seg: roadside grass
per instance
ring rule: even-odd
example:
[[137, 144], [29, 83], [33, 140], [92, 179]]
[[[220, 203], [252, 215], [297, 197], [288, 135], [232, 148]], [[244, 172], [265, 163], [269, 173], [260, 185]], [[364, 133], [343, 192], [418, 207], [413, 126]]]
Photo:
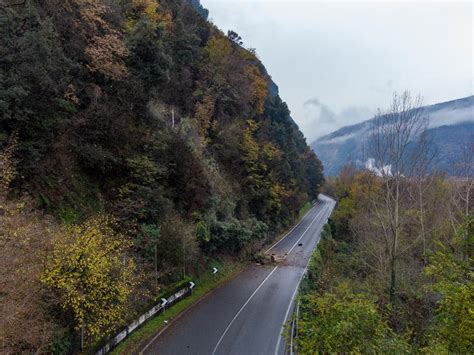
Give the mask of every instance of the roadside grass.
[[246, 266], [246, 263], [235, 261], [216, 261], [211, 264], [211, 269], [216, 266], [219, 270], [217, 276], [210, 271], [198, 278], [193, 280], [196, 285], [191, 295], [184, 299], [173, 305], [163, 313], [158, 315], [147, 322], [141, 327], [130, 335], [127, 339], [118, 345], [111, 353], [113, 355], [137, 353], [140, 347], [144, 345], [149, 339], [166, 326], [165, 320], [169, 322], [193, 305], [200, 301], [206, 294], [235, 276]]

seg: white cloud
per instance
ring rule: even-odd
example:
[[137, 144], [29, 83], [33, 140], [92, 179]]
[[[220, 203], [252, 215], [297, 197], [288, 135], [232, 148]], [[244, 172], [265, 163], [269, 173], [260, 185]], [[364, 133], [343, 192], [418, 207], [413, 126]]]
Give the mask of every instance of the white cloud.
[[365, 164], [365, 168], [373, 172], [378, 176], [392, 176], [391, 165], [384, 165], [380, 167], [377, 167], [375, 163], [375, 159], [373, 158], [368, 158]]
[[361, 106], [351, 106], [343, 108], [341, 111], [337, 112], [316, 98], [308, 99], [304, 104], [304, 119], [299, 121], [300, 128], [305, 132], [307, 132], [307, 137], [309, 142], [313, 141], [317, 138], [334, 131], [342, 126], [351, 124], [372, 118], [374, 113], [367, 107]]
[[354, 132], [355, 133], [352, 133], [344, 135], [329, 139], [325, 139], [318, 142], [318, 144], [330, 145], [331, 144], [339, 144], [344, 142], [357, 136], [358, 136], [358, 133]]
[[429, 128], [434, 128], [439, 127], [445, 125], [451, 125], [460, 123], [465, 122], [474, 121], [474, 107], [465, 107], [458, 109], [453, 110], [451, 109], [446, 109], [440, 110], [430, 115], [429, 116]]

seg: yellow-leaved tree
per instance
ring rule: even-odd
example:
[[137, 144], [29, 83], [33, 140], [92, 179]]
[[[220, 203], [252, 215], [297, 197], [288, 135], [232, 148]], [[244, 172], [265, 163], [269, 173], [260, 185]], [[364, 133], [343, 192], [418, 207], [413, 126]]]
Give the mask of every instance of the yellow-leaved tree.
[[252, 100], [252, 104], [254, 105], [256, 113], [260, 115], [264, 113], [265, 103], [268, 94], [267, 83], [261, 74], [258, 68], [254, 65], [248, 65], [244, 68], [244, 72], [250, 83], [250, 88]]
[[172, 13], [168, 10], [163, 10], [160, 5], [160, 2], [156, 0], [132, 0], [128, 7], [126, 14], [127, 20], [126, 27], [129, 32], [132, 32], [136, 30], [136, 26], [140, 18], [147, 21], [149, 25], [155, 27], [161, 24], [168, 33], [172, 32], [173, 26], [173, 20]]
[[254, 136], [260, 125], [254, 120], [248, 119], [242, 133], [241, 150], [241, 154], [248, 176], [248, 185], [256, 192], [260, 193], [267, 190], [268, 203], [267, 207], [277, 210], [281, 209], [283, 199], [289, 196], [289, 192], [286, 186], [278, 180], [277, 176], [272, 172], [275, 168], [273, 165], [281, 160], [282, 153], [276, 145], [268, 142], [260, 145]]
[[258, 128], [258, 123], [251, 119], [246, 120], [246, 125], [243, 131], [241, 146], [242, 157], [248, 176], [248, 180], [254, 185], [258, 188], [260, 188], [262, 184], [262, 177], [260, 173], [259, 158], [259, 152], [260, 148], [257, 141], [255, 140], [254, 135]]
[[200, 132], [201, 135], [207, 142], [208, 132], [212, 125], [212, 118], [214, 114], [215, 110], [216, 100], [213, 94], [208, 94], [203, 97], [202, 101], [198, 102], [196, 105], [196, 118], [199, 124]]
[[0, 153], [0, 205], [6, 197], [9, 188], [11, 183], [14, 179], [16, 175], [14, 153], [17, 147], [17, 134], [12, 134], [5, 148]]
[[41, 278], [42, 282], [59, 292], [62, 307], [73, 314], [76, 329], [81, 330], [85, 339], [93, 341], [113, 331], [116, 325], [123, 321], [127, 301], [135, 285], [135, 265], [132, 259], [125, 257], [125, 251], [130, 245], [129, 241], [113, 230], [111, 217], [100, 215], [80, 224], [66, 227], [62, 233], [58, 233], [53, 244], [53, 249], [46, 259], [43, 274]]

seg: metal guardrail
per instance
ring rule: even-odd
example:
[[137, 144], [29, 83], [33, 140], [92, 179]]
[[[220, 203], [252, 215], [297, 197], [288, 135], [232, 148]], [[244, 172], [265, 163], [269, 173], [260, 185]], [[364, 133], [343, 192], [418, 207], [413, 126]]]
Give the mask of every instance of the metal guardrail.
[[[296, 305], [293, 310], [293, 319], [291, 323], [290, 336], [290, 343], [286, 353], [293, 355], [298, 354], [298, 350], [295, 343], [295, 340], [298, 336], [298, 328], [299, 314], [300, 302], [298, 299]], [[303, 273], [301, 281], [307, 277], [308, 269], [310, 263], [313, 256], [313, 253], [308, 261]], [[301, 288], [302, 281], [298, 286], [298, 295]], [[324, 224], [322, 228], [327, 224], [329, 219], [329, 215]], [[321, 236], [317, 241], [316, 248], [319, 243]], [[323, 229], [319, 232], [322, 233]]]
[[189, 285], [182, 289], [178, 291], [166, 299], [166, 302], [162, 301], [143, 314], [137, 319], [131, 323], [126, 326], [123, 330], [111, 338], [101, 349], [96, 352], [96, 355], [104, 355], [108, 353], [113, 349], [121, 342], [125, 339], [134, 331], [148, 320], [158, 314], [163, 312], [167, 306], [173, 304], [191, 294], [193, 285], [195, 284], [191, 283]]
[[300, 302], [298, 301], [296, 306], [296, 310], [297, 311], [293, 312], [297, 314], [293, 316], [292, 325], [291, 323], [290, 343], [290, 348], [289, 346], [290, 355], [294, 355], [297, 354], [297, 350], [295, 342], [295, 340], [298, 336], [298, 330], [299, 312]]

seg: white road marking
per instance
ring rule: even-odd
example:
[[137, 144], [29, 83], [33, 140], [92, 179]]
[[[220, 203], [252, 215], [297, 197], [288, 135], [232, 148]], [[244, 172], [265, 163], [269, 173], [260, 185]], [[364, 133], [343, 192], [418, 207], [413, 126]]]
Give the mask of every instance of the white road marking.
[[316, 205], [311, 208], [311, 209], [307, 211], [303, 217], [301, 219], [299, 223], [298, 223], [279, 240], [267, 249], [264, 253], [265, 254], [267, 253], [282, 241], [289, 235], [293, 232], [294, 229], [300, 225], [308, 214], [314, 209], [315, 209]]
[[316, 219], [316, 218], [320, 216], [322, 212], [326, 211], [327, 208], [325, 208], [318, 212], [318, 213], [307, 228], [306, 229], [300, 237], [292, 247], [287, 253], [288, 254], [292, 253], [291, 252], [297, 245], [306, 233], [310, 228]]
[[235, 320], [236, 320], [239, 315], [257, 292], [270, 277], [278, 267], [277, 265], [267, 276], [249, 297], [247, 300], [237, 313], [236, 313], [231, 321], [224, 331], [216, 345], [212, 353], [214, 355], [223, 339]]
[[[285, 324], [295, 298], [298, 290], [298, 287], [296, 287], [294, 292], [290, 300], [287, 310], [285, 314], [283, 325], [279, 335], [277, 343], [274, 354], [277, 355], [278, 355], [278, 351], [280, 346], [282, 337], [281, 334]], [[301, 277], [298, 283], [298, 284], [298, 286], [301, 281]]]
[[[214, 355], [226, 334], [234, 322], [242, 311], [263, 285], [270, 277], [278, 267], [277, 265], [267, 276], [250, 296], [241, 308], [235, 315], [221, 336], [212, 353]], [[154, 336], [139, 353], [141, 355], [145, 354], [144, 353], [151, 344], [155, 342], [158, 337], [169, 327], [171, 323], [170, 323]], [[289, 235], [297, 226], [301, 224], [303, 220], [316, 206], [313, 206], [303, 217], [300, 222], [296, 225], [281, 239], [269, 248], [265, 253], [266, 253], [270, 250]], [[326, 210], [326, 207], [320, 211], [316, 215], [306, 230], [287, 254], [291, 252], [314, 222], [319, 216], [321, 212]], [[174, 321], [181, 317], [185, 313], [183, 311]], [[201, 302], [199, 301], [190, 307], [191, 308]], [[285, 318], [285, 322], [288, 315], [288, 309]], [[279, 341], [281, 343], [281, 331]], [[294, 300], [295, 295], [293, 295], [292, 300]], [[289, 309], [291, 309], [291, 301], [290, 303]], [[299, 282], [296, 291], [297, 293]], [[307, 264], [308, 266], [309, 259]]]
[[[260, 284], [250, 296], [247, 300], [235, 315], [231, 321], [228, 325], [219, 339], [211, 355], [215, 355], [216, 352], [222, 341], [234, 322], [250, 301], [278, 267], [277, 265], [264, 280]], [[290, 253], [306, 233], [312, 225], [316, 219], [320, 216], [322, 212], [327, 210], [327, 208], [323, 208], [322, 210], [318, 212], [316, 216], [313, 219], [310, 224], [295, 244], [290, 250], [287, 254], [289, 255]], [[293, 300], [296, 293], [299, 287], [297, 287], [293, 296], [292, 299]], [[291, 306], [291, 301], [290, 303], [289, 309]], [[279, 342], [281, 341], [279, 337]], [[285, 319], [286, 319], [286, 314]]]
[[[285, 325], [286, 322], [293, 303], [297, 293], [299, 289], [299, 286], [307, 270], [311, 257], [310, 257], [307, 262], [304, 270], [297, 284], [294, 292], [290, 300], [283, 322], [283, 324], [280, 330], [278, 339], [274, 353], [274, 355], [278, 355], [278, 350], [279, 350]], [[331, 209], [331, 205], [325, 207], [323, 211], [327, 213], [328, 207]], [[316, 246], [312, 249], [316, 248], [318, 243], [319, 243], [320, 237], [319, 237], [316, 243]], [[322, 225], [319, 231], [320, 234], [324, 225]]]

